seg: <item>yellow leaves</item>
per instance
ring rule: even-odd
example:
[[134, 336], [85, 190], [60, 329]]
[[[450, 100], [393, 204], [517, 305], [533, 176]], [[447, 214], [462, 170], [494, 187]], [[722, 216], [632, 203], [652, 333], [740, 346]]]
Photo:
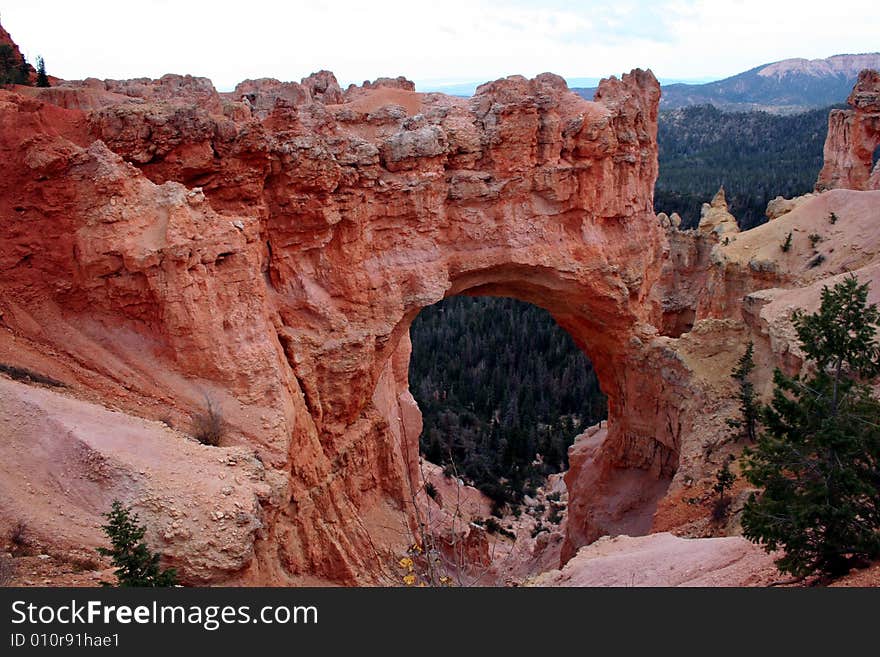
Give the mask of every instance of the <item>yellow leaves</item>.
[[411, 586], [416, 585], [417, 578], [415, 572], [415, 565], [414, 560], [410, 557], [404, 557], [399, 560], [399, 566], [407, 571], [403, 578], [404, 585]]
[[407, 549], [407, 555], [398, 559], [397, 564], [402, 571], [400, 575], [402, 583], [406, 586], [410, 587], [453, 586], [453, 579], [448, 575], [440, 575], [441, 559], [432, 551], [426, 551], [419, 543], [415, 543]]

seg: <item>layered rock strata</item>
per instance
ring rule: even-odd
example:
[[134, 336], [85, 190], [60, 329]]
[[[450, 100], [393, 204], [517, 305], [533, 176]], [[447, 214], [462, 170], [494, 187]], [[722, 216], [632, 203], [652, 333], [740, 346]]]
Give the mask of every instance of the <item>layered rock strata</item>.
[[839, 188], [861, 190], [880, 190], [880, 165], [877, 158], [877, 151], [880, 146], [880, 72], [866, 68], [859, 75], [856, 85], [847, 100], [850, 108], [832, 110], [829, 117], [828, 132], [824, 148], [824, 164], [816, 184], [817, 191]]

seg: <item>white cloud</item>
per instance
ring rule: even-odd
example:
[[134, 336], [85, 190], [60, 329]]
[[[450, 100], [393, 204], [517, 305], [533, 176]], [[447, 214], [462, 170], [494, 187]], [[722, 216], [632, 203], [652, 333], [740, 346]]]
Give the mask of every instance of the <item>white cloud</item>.
[[2, 1], [0, 19], [32, 59], [42, 53], [51, 73], [67, 78], [158, 76], [170, 71], [210, 76], [219, 88], [231, 88], [241, 78], [267, 76], [297, 80], [320, 68], [332, 69], [344, 84], [382, 75], [405, 75], [413, 79], [490, 79], [515, 73], [531, 75], [547, 70], [573, 77], [614, 75], [634, 67], [652, 68], [659, 77], [725, 76], [764, 63], [793, 56], [822, 57], [841, 52], [876, 51], [880, 24], [874, 2], [850, 0], [843, 11], [819, 4], [765, 0], [639, 2], [635, 0], [601, 2], [502, 0], [385, 1], [279, 2], [252, 0], [248, 2], [152, 0], [128, 3], [93, 0], [60, 3], [43, 0]]

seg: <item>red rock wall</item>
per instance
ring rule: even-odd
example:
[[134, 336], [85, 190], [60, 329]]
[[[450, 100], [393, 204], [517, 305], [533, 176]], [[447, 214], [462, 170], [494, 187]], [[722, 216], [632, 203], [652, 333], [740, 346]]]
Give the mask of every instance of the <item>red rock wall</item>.
[[858, 190], [880, 190], [880, 165], [874, 165], [872, 157], [880, 142], [880, 72], [867, 69], [860, 73], [858, 80], [848, 100], [851, 109], [841, 110], [832, 110], [829, 117], [828, 132], [824, 149], [824, 166], [820, 173], [816, 186], [817, 191], [839, 188]]

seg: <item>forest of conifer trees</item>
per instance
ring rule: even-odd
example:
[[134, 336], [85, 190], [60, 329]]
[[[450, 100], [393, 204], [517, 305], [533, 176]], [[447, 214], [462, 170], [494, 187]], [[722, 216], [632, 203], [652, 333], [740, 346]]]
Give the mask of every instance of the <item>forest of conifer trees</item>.
[[500, 504], [517, 503], [548, 475], [567, 468], [567, 449], [578, 432], [606, 417], [606, 404], [590, 362], [545, 310], [512, 299], [453, 297], [423, 310], [412, 325], [413, 353], [410, 370], [411, 389], [423, 413], [422, 453], [431, 461], [448, 467]]

